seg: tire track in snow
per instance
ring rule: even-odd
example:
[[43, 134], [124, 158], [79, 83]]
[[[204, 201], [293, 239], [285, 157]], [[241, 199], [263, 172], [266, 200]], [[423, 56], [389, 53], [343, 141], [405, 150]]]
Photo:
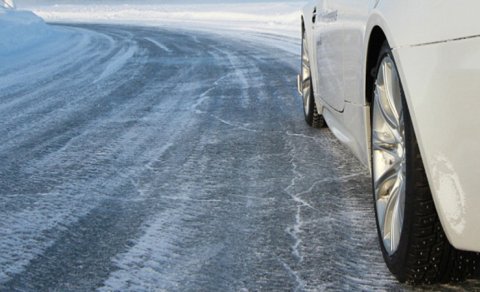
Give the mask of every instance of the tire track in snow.
[[[0, 266], [6, 268], [2, 273], [2, 282], [23, 270], [25, 265], [36, 266], [30, 262], [39, 254], [55, 245], [55, 238], [69, 231], [62, 226], [76, 225], [80, 217], [85, 216], [104, 201], [109, 200], [117, 188], [122, 187], [125, 174], [119, 174], [112, 160], [112, 155], [124, 155], [127, 160], [133, 153], [126, 155], [124, 145], [128, 145], [131, 151], [140, 146], [144, 148], [148, 140], [155, 139], [156, 131], [151, 131], [132, 144], [132, 140], [138, 133], [130, 133], [130, 128], [139, 121], [140, 116], [134, 112], [144, 112], [142, 107], [160, 102], [151, 100], [150, 96], [142, 97], [147, 101], [141, 102], [129, 99], [131, 104], [123, 110], [120, 103], [117, 103], [116, 114], [110, 115], [108, 105], [101, 108], [102, 115], [98, 116], [81, 109], [90, 107], [103, 97], [91, 93], [89, 82], [85, 82], [80, 86], [87, 86], [87, 90], [83, 91], [85, 95], [74, 97], [83, 102], [82, 107], [74, 109], [88, 116], [90, 127], [83, 129], [78, 125], [78, 121], [66, 121], [70, 127], [77, 127], [74, 136], [65, 140], [56, 146], [55, 136], [48, 136], [48, 128], [45, 124], [36, 126], [49, 143], [56, 149], [49, 154], [42, 154], [46, 149], [37, 148], [28, 146], [24, 148], [3, 148], [12, 162], [0, 169], [4, 186], [3, 192], [9, 191], [9, 186], [13, 192], [6, 196], [12, 199], [6, 203], [2, 218], [0, 246], [4, 251], [0, 261]], [[29, 162], [21, 160], [21, 156], [11, 155], [17, 151], [30, 151], [35, 159]], [[69, 82], [71, 75], [62, 80], [65, 86], [75, 88], [78, 82]], [[22, 138], [39, 140], [32, 136], [28, 137], [29, 132], [22, 132], [17, 130], [15, 134]], [[90, 55], [84, 55], [78, 60], [79, 72], [83, 74], [84, 64], [82, 57], [89, 59]], [[120, 78], [122, 84], [130, 79], [112, 71], [113, 78]], [[122, 126], [113, 127], [105, 137], [100, 137], [99, 133], [109, 129], [109, 124]], [[155, 148], [150, 151], [143, 151], [147, 158], [158, 154]], [[138, 115], [131, 120], [135, 123], [121, 122], [122, 117]], [[34, 193], [26, 193], [21, 189], [28, 189], [30, 184]], [[158, 117], [157, 112], [152, 112], [151, 119], [155, 121]], [[11, 177], [12, 171], [17, 171], [21, 176]], [[39, 188], [45, 188], [48, 192], [43, 194], [39, 193]], [[134, 71], [127, 72], [130, 76], [138, 78]], [[50, 88], [38, 88], [37, 92], [43, 90], [52, 92]], [[90, 151], [82, 152], [82, 144]], [[40, 158], [35, 152], [39, 152], [45, 158]], [[58, 92], [51, 95], [58, 99]], [[21, 198], [25, 198], [27, 203], [23, 204]], [[17, 187], [12, 183], [18, 181]], [[140, 117], [146, 119], [145, 114]], [[136, 66], [143, 64], [139, 62]], [[30, 125], [30, 136], [32, 130]]]
[[111, 59], [109, 63], [107, 63], [105, 68], [98, 78], [93, 81], [94, 84], [98, 82], [119, 71], [134, 55], [138, 49], [138, 48], [134, 46], [131, 46], [125, 49], [122, 49]]
[[158, 41], [151, 38], [147, 38], [149, 37], [145, 38], [148, 42], [149, 41], [158, 47], [163, 50], [167, 53], [172, 53], [172, 50], [167, 47], [163, 44], [159, 42]]

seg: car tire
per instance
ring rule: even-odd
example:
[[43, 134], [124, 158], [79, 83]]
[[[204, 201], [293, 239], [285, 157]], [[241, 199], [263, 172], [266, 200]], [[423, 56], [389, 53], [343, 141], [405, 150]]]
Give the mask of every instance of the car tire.
[[301, 91], [303, 103], [304, 115], [306, 123], [310, 126], [314, 128], [321, 128], [326, 125], [322, 115], [318, 111], [314, 98], [314, 93], [312, 83], [310, 64], [310, 60], [307, 49], [305, 32], [303, 29], [302, 36], [302, 42], [301, 69], [300, 78], [302, 86], [301, 87]]
[[[425, 284], [463, 281], [473, 275], [477, 275], [479, 268], [479, 253], [456, 250], [449, 242], [442, 227], [434, 204], [405, 97], [393, 55], [387, 42], [385, 42], [379, 54], [376, 68], [373, 72], [375, 82], [371, 110], [372, 185], [375, 203], [375, 215], [379, 240], [383, 256], [387, 266], [400, 282], [406, 282], [414, 284]], [[398, 129], [394, 129], [397, 122], [392, 122], [394, 117], [398, 117]], [[398, 145], [391, 141], [399, 140]]]

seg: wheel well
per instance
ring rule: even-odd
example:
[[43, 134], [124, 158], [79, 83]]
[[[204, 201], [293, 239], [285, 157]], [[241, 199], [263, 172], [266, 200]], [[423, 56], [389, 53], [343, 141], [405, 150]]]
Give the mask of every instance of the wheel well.
[[368, 104], [372, 102], [372, 96], [374, 81], [374, 77], [372, 73], [376, 68], [377, 64], [377, 59], [383, 44], [386, 39], [386, 37], [383, 31], [380, 27], [377, 26], [373, 28], [370, 37], [368, 47], [367, 57], [366, 72], [366, 92], [365, 90], [366, 103]]

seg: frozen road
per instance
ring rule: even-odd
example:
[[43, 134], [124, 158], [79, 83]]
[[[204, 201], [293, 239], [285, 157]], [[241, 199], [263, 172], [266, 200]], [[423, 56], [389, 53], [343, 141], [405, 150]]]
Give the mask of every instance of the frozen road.
[[[66, 28], [75, 32], [70, 38], [71, 46], [52, 57], [30, 56], [7, 68], [1, 68], [0, 103], [0, 290], [11, 291], [161, 290], [174, 291], [340, 290], [411, 289], [396, 283], [385, 267], [377, 244], [368, 173], [328, 130], [310, 130], [303, 121], [301, 101], [294, 88], [298, 56], [254, 42], [219, 35], [135, 27], [89, 25]], [[479, 281], [471, 281], [460, 287], [435, 287], [445, 289], [480, 288]]]

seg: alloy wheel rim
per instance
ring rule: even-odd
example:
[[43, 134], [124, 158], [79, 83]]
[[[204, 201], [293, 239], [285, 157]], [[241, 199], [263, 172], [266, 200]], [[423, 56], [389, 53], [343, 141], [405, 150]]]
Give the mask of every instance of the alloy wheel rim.
[[387, 55], [380, 64], [376, 79], [372, 121], [373, 179], [378, 223], [384, 246], [390, 256], [397, 251], [404, 222], [406, 174], [404, 116], [402, 101], [401, 85], [395, 65], [391, 57]]
[[310, 103], [311, 91], [311, 80], [310, 61], [308, 56], [307, 47], [305, 36], [303, 36], [302, 41], [302, 76], [301, 74], [302, 80], [302, 93], [304, 109], [306, 115], [310, 114], [311, 101]]

